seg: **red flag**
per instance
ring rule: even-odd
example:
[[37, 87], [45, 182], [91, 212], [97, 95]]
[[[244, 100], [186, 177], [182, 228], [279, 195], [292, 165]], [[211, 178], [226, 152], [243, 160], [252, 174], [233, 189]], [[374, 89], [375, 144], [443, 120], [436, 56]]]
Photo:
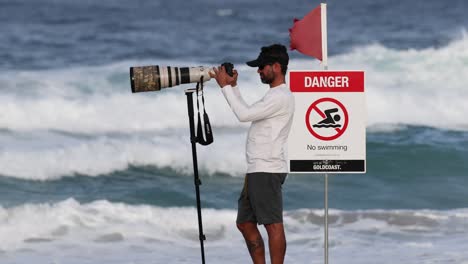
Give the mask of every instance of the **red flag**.
[[294, 19], [293, 27], [289, 29], [290, 35], [290, 46], [291, 50], [297, 49], [300, 52], [306, 55], [312, 56], [322, 61], [323, 60], [322, 47], [322, 41], [321, 18], [321, 7], [320, 5], [304, 16], [303, 20]]

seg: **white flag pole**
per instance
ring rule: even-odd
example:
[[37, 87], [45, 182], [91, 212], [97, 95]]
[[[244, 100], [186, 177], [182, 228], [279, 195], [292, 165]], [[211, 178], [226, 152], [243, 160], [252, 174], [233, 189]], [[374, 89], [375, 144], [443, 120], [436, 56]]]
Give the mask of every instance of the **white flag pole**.
[[328, 58], [327, 39], [327, 4], [325, 3], [321, 3], [321, 28], [322, 48], [322, 69], [324, 70], [328, 70]]
[[[327, 39], [327, 3], [321, 3], [321, 27], [322, 49], [322, 70], [328, 70], [328, 53], [327, 44], [328, 46]], [[328, 240], [328, 175], [326, 172], [324, 182], [324, 264], [328, 264], [328, 258], [329, 254], [328, 249], [329, 245]]]

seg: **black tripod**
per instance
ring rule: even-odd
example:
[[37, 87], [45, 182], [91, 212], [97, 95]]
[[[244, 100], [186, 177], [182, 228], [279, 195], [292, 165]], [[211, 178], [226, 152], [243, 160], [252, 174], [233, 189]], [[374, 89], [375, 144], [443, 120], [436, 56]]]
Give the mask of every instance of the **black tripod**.
[[199, 177], [198, 172], [197, 156], [196, 147], [197, 139], [195, 133], [194, 113], [193, 98], [193, 93], [197, 91], [197, 88], [193, 89], [189, 89], [185, 90], [185, 92], [187, 99], [188, 113], [189, 117], [190, 133], [190, 139], [192, 147], [193, 164], [194, 172], [194, 181], [196, 194], [197, 210], [198, 217], [199, 235], [201, 250], [202, 263], [205, 264], [204, 243], [206, 239], [205, 235], [203, 233], [203, 229], [201, 209], [200, 194], [199, 185], [201, 185], [201, 181]]

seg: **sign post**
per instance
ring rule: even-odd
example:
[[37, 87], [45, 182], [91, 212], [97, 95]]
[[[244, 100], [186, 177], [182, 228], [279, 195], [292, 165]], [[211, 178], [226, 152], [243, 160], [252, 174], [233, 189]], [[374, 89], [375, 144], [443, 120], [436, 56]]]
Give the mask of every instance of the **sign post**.
[[289, 158], [289, 168], [291, 173], [314, 173], [325, 174], [325, 193], [324, 198], [325, 210], [324, 214], [325, 234], [325, 264], [328, 264], [328, 174], [355, 173], [366, 173], [366, 115], [364, 91], [364, 72], [360, 71], [291, 71], [289, 77], [291, 90], [295, 96], [296, 106], [295, 114], [288, 142]]
[[328, 264], [328, 173], [365, 173], [365, 119], [364, 72], [326, 72], [328, 67], [327, 26], [327, 4], [323, 2], [300, 20], [295, 19], [294, 24], [290, 31], [290, 43], [291, 49], [296, 49], [303, 54], [317, 58], [321, 61], [322, 72], [302, 72], [294, 71], [290, 72], [290, 89], [295, 94], [296, 108], [293, 124], [288, 142], [290, 173], [320, 173], [325, 175], [324, 218], [325, 231], [324, 252], [325, 264]]

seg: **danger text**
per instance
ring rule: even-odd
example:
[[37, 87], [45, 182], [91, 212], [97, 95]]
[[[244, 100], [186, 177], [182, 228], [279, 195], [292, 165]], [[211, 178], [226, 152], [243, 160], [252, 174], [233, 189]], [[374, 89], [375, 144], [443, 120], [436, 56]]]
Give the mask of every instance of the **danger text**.
[[349, 87], [349, 77], [345, 76], [315, 76], [311, 77], [308, 76], [304, 77], [304, 83], [305, 87], [318, 87], [329, 88], [327, 87], [334, 88], [345, 88]]

